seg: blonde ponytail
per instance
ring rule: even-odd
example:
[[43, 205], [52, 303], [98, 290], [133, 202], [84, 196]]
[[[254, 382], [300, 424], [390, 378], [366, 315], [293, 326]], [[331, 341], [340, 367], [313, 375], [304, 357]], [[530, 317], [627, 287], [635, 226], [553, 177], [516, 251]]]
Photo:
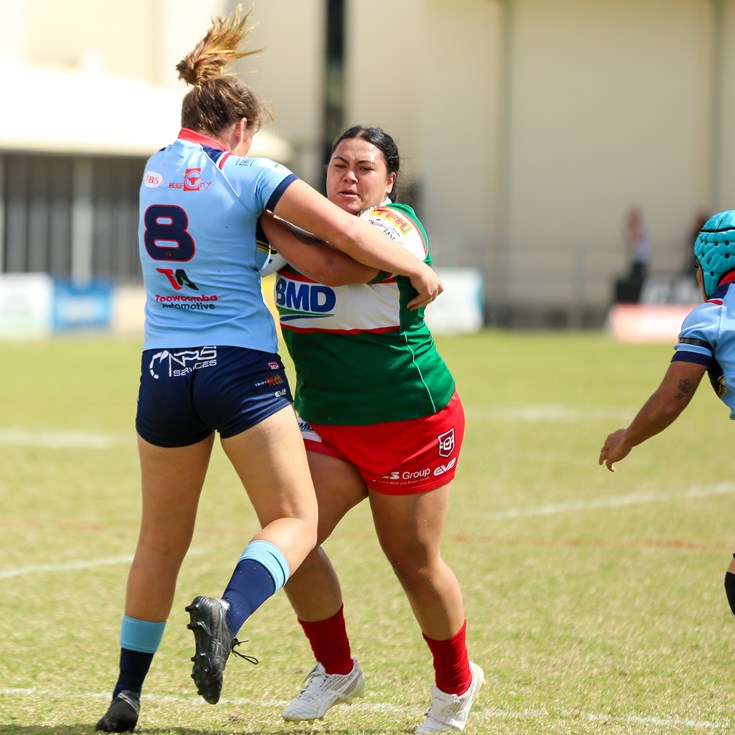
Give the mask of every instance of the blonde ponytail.
[[264, 117], [273, 118], [269, 105], [259, 100], [250, 87], [238, 79], [230, 69], [232, 62], [261, 52], [263, 49], [241, 50], [241, 46], [247, 46], [250, 42], [245, 40], [252, 29], [247, 23], [253, 8], [242, 14], [242, 6], [238, 5], [230, 16], [214, 18], [208, 32], [192, 51], [175, 66], [179, 77], [192, 87], [182, 102], [181, 127], [215, 134], [242, 118], [247, 118], [248, 128], [259, 129]]

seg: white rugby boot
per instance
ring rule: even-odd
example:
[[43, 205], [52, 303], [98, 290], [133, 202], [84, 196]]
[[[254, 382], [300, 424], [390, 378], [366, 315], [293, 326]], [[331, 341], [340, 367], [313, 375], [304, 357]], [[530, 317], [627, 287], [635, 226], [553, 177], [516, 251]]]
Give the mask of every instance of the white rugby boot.
[[472, 681], [467, 691], [461, 695], [446, 693], [431, 685], [432, 703], [426, 714], [426, 720], [414, 731], [419, 735], [426, 733], [461, 731], [465, 728], [470, 711], [479, 694], [480, 690], [485, 683], [484, 670], [476, 664], [470, 662]]
[[338, 704], [351, 704], [354, 699], [364, 696], [365, 680], [357, 661], [353, 659], [353, 670], [346, 675], [334, 674], [327, 674], [322, 664], [318, 662], [304, 680], [305, 685], [300, 694], [289, 703], [281, 714], [285, 721], [305, 721], [321, 719], [330, 708]]

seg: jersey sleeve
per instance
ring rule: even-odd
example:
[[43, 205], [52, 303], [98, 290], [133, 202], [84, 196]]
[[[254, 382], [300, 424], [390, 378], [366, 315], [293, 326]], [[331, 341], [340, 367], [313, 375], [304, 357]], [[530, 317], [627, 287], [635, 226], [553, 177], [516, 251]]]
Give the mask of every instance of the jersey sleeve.
[[413, 221], [402, 212], [387, 206], [378, 206], [364, 212], [359, 216], [364, 219], [421, 260], [426, 260], [428, 249], [422, 233]]
[[685, 318], [679, 335], [678, 342], [674, 347], [675, 351], [672, 361], [681, 361], [694, 362], [710, 368], [713, 364], [719, 328], [721, 305], [712, 302], [708, 302], [697, 307]]
[[233, 156], [229, 156], [220, 166], [243, 205], [251, 209], [257, 217], [266, 209], [273, 211], [283, 193], [298, 177], [286, 167], [270, 159]]

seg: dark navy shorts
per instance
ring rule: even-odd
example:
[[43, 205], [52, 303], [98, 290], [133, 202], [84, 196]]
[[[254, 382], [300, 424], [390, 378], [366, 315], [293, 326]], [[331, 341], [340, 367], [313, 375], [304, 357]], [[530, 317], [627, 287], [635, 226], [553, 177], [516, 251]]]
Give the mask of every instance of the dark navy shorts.
[[283, 365], [278, 355], [244, 348], [207, 346], [201, 347], [145, 350], [142, 355], [141, 376], [135, 428], [142, 438], [155, 445], [165, 447], [187, 446], [199, 442], [217, 430], [223, 438], [231, 437], [248, 429], [292, 403], [292, 397]]

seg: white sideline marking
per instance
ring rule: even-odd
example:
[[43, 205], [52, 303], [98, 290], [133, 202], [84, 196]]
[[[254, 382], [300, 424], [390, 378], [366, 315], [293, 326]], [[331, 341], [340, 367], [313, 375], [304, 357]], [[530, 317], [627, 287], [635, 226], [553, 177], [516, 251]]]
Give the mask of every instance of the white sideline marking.
[[0, 430], [0, 445], [39, 447], [51, 449], [67, 449], [71, 448], [90, 449], [107, 449], [128, 442], [121, 437], [78, 431], [49, 431], [19, 430]]
[[[56, 564], [38, 565], [19, 567], [4, 569], [0, 569], [0, 578], [11, 578], [36, 573], [54, 572], [70, 570], [87, 569], [95, 567], [122, 564], [130, 564], [134, 558], [132, 554], [121, 556], [104, 557], [88, 560], [80, 560], [60, 563]], [[202, 554], [204, 550], [200, 548], [190, 548], [186, 556]]]
[[700, 498], [705, 497], [731, 494], [735, 493], [735, 484], [729, 483], [723, 483], [717, 485], [706, 487], [695, 486], [679, 491], [655, 493], [656, 492], [639, 493], [620, 496], [612, 496], [583, 500], [573, 500], [527, 507], [519, 506], [493, 512], [484, 516], [489, 519], [495, 520], [554, 515], [567, 512], [619, 507], [650, 503], [663, 502], [680, 499]]
[[[585, 713], [575, 710], [551, 712], [545, 709], [509, 711], [475, 705], [470, 722], [487, 721], [496, 719], [530, 721], [562, 718], [574, 721], [584, 720], [592, 722], [614, 722], [628, 724], [650, 725], [657, 727], [685, 727], [696, 730], [718, 730], [729, 731], [733, 723], [681, 718], [664, 718], [632, 715], [622, 716], [609, 715], [601, 713]], [[0, 688], [0, 696], [17, 697], [33, 696], [96, 699], [109, 702], [110, 693], [65, 693], [60, 691], [32, 687], [28, 688]], [[353, 711], [415, 715], [420, 719], [422, 712], [422, 708], [391, 705], [387, 703], [377, 703], [373, 704], [356, 702], [350, 706]], [[218, 705], [229, 705], [238, 707], [281, 708], [287, 704], [288, 700], [262, 700], [246, 698], [222, 698]], [[202, 706], [206, 704], [201, 698], [192, 696], [161, 695], [144, 694], [144, 700], [159, 702]]]
[[35, 573], [54, 572], [68, 570], [88, 569], [94, 567], [120, 564], [131, 563], [133, 558], [131, 554], [123, 556], [107, 557], [89, 560], [83, 560], [54, 564], [38, 565], [12, 568], [8, 569], [0, 569], [0, 578], [11, 578]]
[[531, 423], [544, 422], [565, 422], [569, 423], [594, 420], [629, 421], [635, 413], [635, 408], [597, 406], [593, 408], [555, 404], [528, 404], [512, 406], [466, 406], [465, 411], [468, 418], [476, 420]]

